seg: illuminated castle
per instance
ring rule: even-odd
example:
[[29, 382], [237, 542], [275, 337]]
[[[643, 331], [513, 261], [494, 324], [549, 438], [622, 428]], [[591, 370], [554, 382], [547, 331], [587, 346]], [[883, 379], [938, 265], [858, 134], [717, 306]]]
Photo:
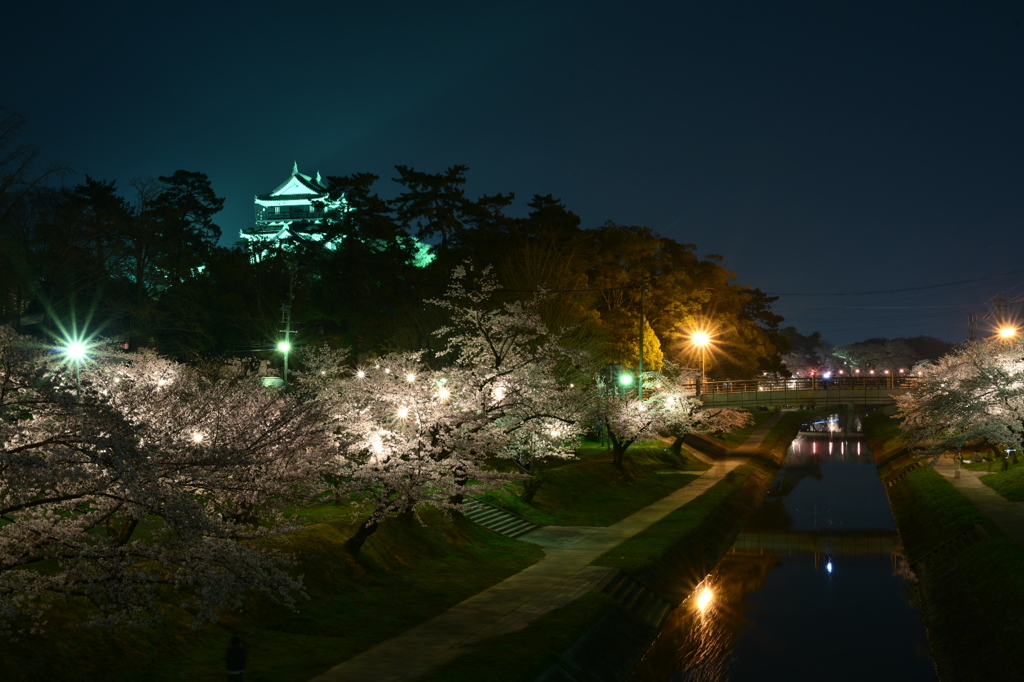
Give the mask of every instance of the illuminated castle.
[[[240, 231], [241, 238], [247, 242], [254, 262], [260, 260], [268, 254], [268, 247], [280, 247], [285, 249], [296, 240], [321, 242], [325, 238], [322, 229], [325, 212], [345, 208], [344, 198], [333, 202], [329, 197], [327, 188], [318, 171], [315, 178], [300, 173], [295, 162], [290, 177], [270, 193], [254, 196], [255, 222], [253, 227]], [[331, 250], [337, 247], [335, 243], [329, 242], [324, 245]]]
[[[326, 214], [344, 212], [349, 208], [344, 196], [332, 201], [318, 171], [315, 177], [299, 173], [296, 161], [289, 178], [270, 193], [254, 196], [255, 222], [253, 227], [241, 230], [240, 235], [249, 247], [251, 261], [255, 263], [261, 261], [276, 250], [289, 250], [298, 242], [322, 242], [324, 247], [331, 250], [337, 249], [343, 238], [342, 234], [325, 241], [324, 219]], [[423, 268], [433, 260], [429, 245], [416, 240], [416, 254], [411, 262]]]

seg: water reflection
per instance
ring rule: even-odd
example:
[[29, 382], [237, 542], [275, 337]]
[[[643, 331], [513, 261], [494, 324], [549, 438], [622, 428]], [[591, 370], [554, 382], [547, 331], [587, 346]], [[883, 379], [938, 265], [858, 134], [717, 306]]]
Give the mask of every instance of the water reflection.
[[[909, 572], [872, 456], [839, 418], [809, 425], [794, 442], [763, 503], [739, 535], [733, 547], [691, 597], [668, 616], [659, 636], [632, 677], [633, 682], [670, 680], [705, 681], [782, 679], [791, 680], [935, 679], [920, 618], [910, 602], [907, 580]], [[714, 597], [703, 611], [696, 606], [704, 584], [713, 591]]]

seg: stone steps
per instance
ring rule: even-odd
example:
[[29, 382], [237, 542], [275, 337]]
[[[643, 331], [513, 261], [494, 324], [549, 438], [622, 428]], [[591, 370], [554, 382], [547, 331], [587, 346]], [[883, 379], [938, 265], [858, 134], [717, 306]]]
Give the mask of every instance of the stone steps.
[[607, 582], [602, 591], [607, 594], [626, 610], [632, 613], [654, 627], [659, 627], [672, 609], [674, 605], [669, 602], [621, 569]]
[[509, 537], [516, 538], [540, 527], [539, 525], [513, 513], [473, 498], [467, 498], [463, 505], [462, 512], [469, 519], [495, 532]]

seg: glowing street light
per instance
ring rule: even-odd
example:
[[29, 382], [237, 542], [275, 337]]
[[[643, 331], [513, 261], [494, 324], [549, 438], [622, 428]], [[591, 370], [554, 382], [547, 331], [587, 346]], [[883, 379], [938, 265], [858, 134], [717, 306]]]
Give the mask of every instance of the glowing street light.
[[283, 355], [283, 381], [286, 386], [288, 382], [288, 360], [290, 351], [292, 347], [288, 340], [285, 340], [278, 343], [276, 347]]
[[714, 596], [712, 590], [706, 585], [698, 595], [696, 602], [698, 610], [702, 612], [706, 611], [712, 602]]
[[86, 358], [87, 352], [87, 347], [85, 343], [81, 341], [70, 341], [64, 349], [64, 354], [71, 360], [77, 363], [81, 362]]
[[86, 360], [88, 352], [88, 346], [83, 340], [69, 340], [61, 350], [65, 357], [73, 363], [75, 368], [76, 394], [76, 399], [80, 398], [80, 368], [82, 363]]
[[693, 345], [701, 349], [702, 369], [701, 379], [703, 383], [706, 379], [706, 351], [711, 342], [711, 337], [709, 333], [705, 331], [697, 331], [691, 334], [690, 340]]
[[1004, 326], [999, 329], [998, 334], [1000, 338], [1004, 339], [1008, 339], [1014, 337], [1017, 333], [1017, 328], [1010, 326]]

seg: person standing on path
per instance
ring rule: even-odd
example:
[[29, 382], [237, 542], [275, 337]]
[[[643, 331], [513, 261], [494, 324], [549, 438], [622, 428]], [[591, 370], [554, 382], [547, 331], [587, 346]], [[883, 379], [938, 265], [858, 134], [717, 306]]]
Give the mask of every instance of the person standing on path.
[[236, 634], [232, 636], [229, 647], [225, 656], [228, 682], [243, 682], [246, 665], [247, 651], [240, 636]]

